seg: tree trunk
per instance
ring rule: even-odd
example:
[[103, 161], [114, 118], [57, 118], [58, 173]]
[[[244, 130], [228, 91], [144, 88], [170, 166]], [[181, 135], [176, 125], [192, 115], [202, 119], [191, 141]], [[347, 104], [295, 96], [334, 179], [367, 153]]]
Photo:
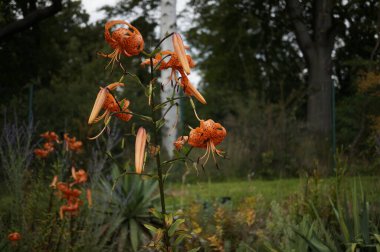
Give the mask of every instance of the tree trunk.
[[332, 111], [332, 91], [333, 85], [332, 78], [332, 51], [334, 47], [335, 35], [335, 28], [333, 24], [333, 0], [314, 0], [312, 11], [312, 24], [306, 25], [303, 20], [309, 20], [304, 15], [305, 12], [299, 0], [286, 0], [288, 12], [292, 20], [295, 30], [297, 41], [305, 59], [308, 72], [308, 83], [307, 122], [308, 129], [311, 134], [311, 138], [314, 156], [309, 158], [318, 160], [319, 163], [326, 167], [331, 159], [331, 153]]
[[[163, 139], [163, 150], [171, 157], [173, 156], [173, 152], [174, 148], [173, 143], [176, 139], [177, 135], [176, 121], [180, 119], [178, 118], [175, 106], [166, 114], [166, 124], [162, 127]], [[163, 38], [167, 34], [176, 31], [176, 0], [161, 0], [161, 18], [160, 37]], [[171, 70], [165, 70], [161, 72], [161, 81], [163, 85], [163, 90], [161, 93], [161, 101], [164, 102], [168, 99], [165, 98], [172, 96], [173, 88], [171, 87], [171, 83], [169, 79]], [[166, 39], [162, 45], [162, 50], [173, 50], [172, 45], [171, 39]], [[166, 107], [162, 110], [165, 111]]]
[[325, 50], [321, 50], [315, 57], [311, 59], [309, 70], [308, 87], [307, 120], [308, 129], [313, 133], [324, 138], [327, 142], [331, 138], [332, 122], [332, 85], [333, 85], [331, 77], [332, 71], [332, 62], [330, 53]]

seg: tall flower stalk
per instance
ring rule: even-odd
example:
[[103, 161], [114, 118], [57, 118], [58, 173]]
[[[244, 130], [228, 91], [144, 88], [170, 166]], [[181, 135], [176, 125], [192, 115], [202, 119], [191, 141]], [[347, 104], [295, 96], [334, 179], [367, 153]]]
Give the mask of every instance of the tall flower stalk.
[[[171, 33], [164, 37], [150, 53], [145, 51], [143, 38], [137, 28], [124, 21], [117, 20], [105, 23], [105, 38], [107, 42], [114, 50], [111, 54], [99, 53], [102, 57], [111, 58], [112, 67], [119, 66], [123, 72], [123, 76], [116, 82], [105, 87], [101, 87], [94, 104], [89, 120], [89, 124], [94, 124], [103, 120], [104, 126], [100, 133], [90, 139], [97, 139], [108, 126], [113, 117], [126, 121], [130, 120], [132, 116], [150, 123], [151, 135], [141, 126], [136, 134], [135, 147], [135, 173], [128, 172], [124, 174], [147, 175], [158, 180], [161, 208], [160, 213], [152, 208], [152, 214], [162, 220], [162, 226], [157, 227], [146, 224], [145, 227], [154, 233], [153, 239], [147, 246], [159, 251], [173, 251], [173, 243], [177, 244], [186, 238], [191, 238], [183, 226], [184, 220], [175, 214], [167, 212], [165, 198], [164, 178], [166, 175], [163, 170], [165, 166], [176, 161], [195, 162], [188, 157], [193, 147], [206, 149], [206, 154], [197, 160], [202, 160], [206, 157], [206, 163], [211, 152], [216, 165], [215, 153], [221, 157], [223, 152], [216, 150], [215, 146], [222, 142], [227, 133], [219, 123], [215, 123], [211, 120], [204, 121], [199, 118], [196, 112], [194, 103], [190, 97], [194, 96], [202, 105], [207, 103], [201, 94], [190, 82], [187, 76], [195, 65], [190, 55], [186, 54], [184, 45], [181, 36], [177, 33]], [[201, 127], [191, 131], [188, 136], [183, 136], [173, 144], [181, 157], [161, 162], [159, 135], [161, 127], [164, 125], [167, 112], [177, 106], [175, 101], [179, 99], [189, 99], [194, 111], [196, 118], [200, 121]], [[129, 110], [130, 101], [125, 99], [119, 101], [113, 93], [115, 88], [124, 86], [122, 81], [126, 75], [130, 75], [144, 90], [150, 110], [149, 116], [136, 113]], [[121, 54], [127, 57], [135, 56], [141, 53], [147, 58], [140, 65], [149, 66], [150, 80], [145, 86], [137, 76], [128, 72], [120, 61]], [[161, 87], [166, 82], [174, 83], [173, 96], [164, 102], [157, 103]], [[154, 157], [157, 176], [144, 171], [144, 163], [147, 156], [146, 151]], [[166, 70], [171, 70], [170, 80], [162, 80], [162, 85], [155, 79], [155, 71]], [[163, 41], [172, 38], [174, 51], [160, 51], [160, 46]], [[182, 87], [185, 96], [176, 96], [176, 87]], [[190, 149], [183, 151], [182, 147], [188, 142]], [[124, 26], [111, 30], [115, 24]], [[165, 107], [165, 113], [160, 112]], [[103, 114], [99, 115], [103, 109]]]
[[[160, 197], [161, 207], [161, 212], [165, 217], [166, 213], [165, 196], [164, 187], [163, 174], [161, 165], [160, 150], [153, 154], [155, 154], [156, 163], [157, 171], [159, 186]], [[151, 110], [152, 121], [154, 148], [156, 148], [159, 146], [158, 133], [159, 129], [158, 128], [155, 109], [155, 101], [153, 93], [152, 94], [151, 102], [150, 106]], [[162, 219], [165, 232], [164, 236], [164, 240], [167, 251], [168, 250], [170, 246], [170, 241], [169, 241], [167, 225], [165, 218]], [[149, 84], [149, 85], [153, 85], [154, 78], [154, 74], [153, 69], [154, 71], [153, 59], [154, 58], [150, 57], [150, 66], [151, 80]]]

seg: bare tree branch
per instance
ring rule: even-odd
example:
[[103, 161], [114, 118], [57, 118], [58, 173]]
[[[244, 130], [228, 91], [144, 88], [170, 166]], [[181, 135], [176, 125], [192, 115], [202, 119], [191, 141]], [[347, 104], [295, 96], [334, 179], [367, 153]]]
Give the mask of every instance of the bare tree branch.
[[22, 19], [16, 21], [5, 26], [0, 29], [0, 40], [1, 40], [13, 34], [20, 32], [45, 19], [54, 15], [60, 11], [62, 10], [62, 0], [53, 0], [53, 4], [50, 6], [42, 9], [38, 9], [29, 13], [29, 14]]

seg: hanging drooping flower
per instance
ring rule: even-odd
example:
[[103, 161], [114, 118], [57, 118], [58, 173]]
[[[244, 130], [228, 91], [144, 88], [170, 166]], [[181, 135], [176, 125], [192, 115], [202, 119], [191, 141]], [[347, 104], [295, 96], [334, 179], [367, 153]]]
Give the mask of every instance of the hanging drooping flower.
[[59, 199], [65, 200], [65, 204], [61, 205], [59, 212], [60, 217], [62, 220], [67, 212], [71, 216], [75, 216], [79, 213], [80, 207], [84, 202], [79, 198], [82, 194], [82, 190], [75, 188], [81, 186], [83, 190], [86, 187], [86, 196], [88, 204], [88, 208], [92, 206], [92, 197], [91, 190], [85, 184], [88, 180], [88, 175], [85, 170], [81, 169], [77, 170], [72, 166], [71, 172], [72, 176], [71, 176], [74, 181], [70, 182], [58, 182], [58, 176], [54, 176], [52, 181], [49, 187], [57, 190], [56, 194]]
[[60, 218], [63, 219], [65, 215], [66, 212], [69, 212], [71, 216], [76, 216], [79, 210], [79, 206], [84, 203], [79, 199], [79, 197], [82, 193], [81, 191], [77, 189], [73, 189], [67, 184], [62, 182], [58, 182], [56, 186], [59, 192], [59, 197], [65, 199], [66, 199], [66, 205], [62, 205], [60, 208]]
[[47, 131], [43, 133], [40, 136], [45, 139], [46, 139], [47, 142], [55, 142], [59, 143], [59, 138], [57, 134], [55, 132], [51, 131]]
[[[153, 61], [154, 66], [161, 70], [171, 69], [170, 79], [173, 80], [181, 86], [186, 94], [194, 97], [203, 104], [206, 104], [206, 100], [204, 98], [200, 93], [190, 82], [186, 74], [190, 74], [190, 68], [194, 68], [195, 64], [190, 55], [186, 55], [185, 51], [185, 47], [179, 34], [175, 33], [173, 36], [173, 42], [174, 52], [168, 50], [157, 53]], [[150, 58], [141, 63], [142, 66], [150, 64]], [[168, 61], [162, 59], [167, 55], [171, 56]], [[175, 75], [177, 71], [181, 77], [180, 79]]]
[[83, 145], [82, 141], [77, 141], [75, 137], [70, 138], [68, 134], [66, 133], [65, 132], [64, 137], [66, 145], [66, 149], [69, 150], [76, 152], [80, 152], [82, 149]]
[[[105, 89], [101, 87], [96, 99], [87, 124], [93, 124], [98, 122], [104, 119], [104, 123], [106, 126], [102, 129], [100, 133], [94, 137], [88, 139], [95, 139], [101, 135], [110, 121], [112, 114], [121, 120], [128, 122], [132, 117], [131, 111], [128, 109], [130, 102], [126, 99], [120, 100], [122, 101], [117, 101], [113, 95], [109, 92], [119, 87], [124, 86], [124, 84], [116, 82], [116, 83], [109, 84]], [[98, 116], [102, 108], [105, 112], [102, 115]]]
[[46, 142], [47, 143], [44, 143], [43, 147], [45, 147], [43, 148], [49, 152], [53, 152], [54, 150], [54, 143], [52, 142]]
[[64, 198], [68, 200], [75, 198], [78, 198], [81, 194], [82, 192], [78, 189], [72, 189], [71, 186], [66, 183], [60, 182], [59, 181], [56, 185], [56, 189], [57, 188], [59, 192], [58, 196], [62, 198]]
[[136, 136], [135, 149], [135, 165], [136, 173], [141, 174], [144, 168], [145, 149], [147, 137], [146, 130], [142, 127], [140, 127], [138, 131]]
[[46, 158], [49, 154], [50, 152], [48, 150], [42, 149], [34, 149], [34, 153], [37, 157], [42, 158]]
[[82, 203], [83, 204], [81, 200], [77, 198], [72, 198], [74, 199], [68, 200], [67, 205], [64, 205], [60, 207], [60, 218], [63, 219], [65, 215], [66, 211], [67, 212], [71, 215], [69, 216], [76, 216], [78, 213], [79, 211], [79, 207]]
[[43, 145], [43, 148], [38, 148], [34, 149], [34, 153], [37, 157], [42, 158], [46, 158], [49, 154], [53, 152], [55, 148], [54, 147], [54, 143], [60, 143], [58, 135], [55, 132], [51, 131], [47, 131], [39, 136], [45, 139], [45, 141]]
[[[124, 98], [122, 101], [118, 102], [110, 92], [110, 91], [114, 90], [118, 87], [124, 86], [124, 83], [113, 83], [104, 88], [101, 87], [96, 99], [91, 113], [87, 124], [93, 124], [98, 122], [104, 118], [106, 125], [110, 117], [111, 113], [115, 113], [114, 115], [120, 119], [124, 121], [129, 121], [132, 117], [132, 115], [127, 113], [131, 112], [128, 109], [130, 102]], [[103, 108], [105, 111], [101, 116], [97, 116]], [[124, 112], [122, 113], [116, 113], [118, 112]]]
[[88, 176], [85, 170], [81, 169], [80, 168], [77, 172], [75, 168], [76, 167], [72, 167], [71, 173], [72, 171], [72, 177], [74, 180], [74, 181], [71, 185], [77, 184], [81, 184], [87, 182]]
[[206, 164], [208, 160], [211, 153], [216, 164], [214, 152], [218, 155], [223, 157], [223, 152], [217, 149], [216, 150], [216, 146], [220, 144], [224, 139], [226, 137], [227, 133], [224, 127], [220, 123], [216, 123], [210, 119], [206, 121], [202, 120], [200, 122], [200, 127], [191, 130], [189, 136], [188, 140], [188, 144], [194, 147], [198, 148], [202, 148], [206, 149], [205, 154], [198, 159], [201, 160], [206, 159], [202, 164]]
[[[139, 53], [143, 50], [144, 46], [144, 42], [143, 38], [138, 29], [133, 26], [127, 22], [122, 20], [113, 20], [115, 21], [110, 21], [105, 24], [105, 39], [108, 44], [115, 50], [110, 54], [98, 53], [104, 57], [111, 58], [110, 64], [114, 64], [115, 61], [119, 61], [121, 53], [122, 54], [128, 57], [140, 54]], [[123, 25], [123, 27], [117, 28], [110, 33], [110, 29], [116, 25]]]

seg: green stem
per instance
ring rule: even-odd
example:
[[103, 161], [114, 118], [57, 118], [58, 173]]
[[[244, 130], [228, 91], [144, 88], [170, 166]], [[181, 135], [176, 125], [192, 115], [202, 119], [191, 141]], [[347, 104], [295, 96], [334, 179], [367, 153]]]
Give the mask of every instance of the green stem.
[[70, 216], [69, 228], [70, 230], [70, 251], [73, 251], [74, 243], [74, 237], [73, 230], [74, 220], [72, 216]]
[[179, 97], [172, 98], [166, 101], [156, 105], [155, 110], [156, 110], [160, 107], [162, 107], [168, 103], [170, 103], [176, 100], [189, 98], [185, 96], [181, 96]]
[[[162, 214], [165, 216], [166, 215], [165, 198], [164, 190], [163, 175], [161, 163], [160, 158], [160, 152], [158, 152], [155, 157], [156, 157], [156, 161], [158, 177], [160, 196]], [[150, 105], [151, 105], [151, 111], [152, 115], [151, 115], [153, 123], [152, 122], [153, 128], [153, 137], [154, 145], [157, 146], [159, 145], [158, 135], [158, 131], [156, 121], [155, 104], [153, 95], [152, 93], [152, 97]], [[163, 223], [165, 232], [164, 239], [165, 244], [167, 251], [169, 251], [170, 245], [170, 243], [168, 233], [168, 229], [166, 224], [165, 217], [164, 217], [163, 218]], [[154, 58], [150, 57], [151, 79], [152, 80], [154, 79], [153, 72], [153, 59]], [[153, 85], [152, 81], [149, 85]]]
[[66, 220], [65, 217], [62, 222], [61, 220], [61, 227], [60, 232], [58, 237], [58, 241], [57, 242], [55, 251], [59, 251], [59, 246], [60, 248], [61, 241], [63, 234]]
[[154, 68], [154, 70], [158, 69], [158, 68], [165, 59], [171, 56], [173, 56], [169, 54], [167, 55], [166, 55], [158, 62]]
[[[173, 32], [169, 34], [164, 37], [157, 45], [154, 50], [154, 51], [158, 48], [159, 48], [160, 45], [168, 38], [174, 34], [174, 32]], [[151, 62], [152, 64], [152, 59]]]
[[184, 161], [189, 160], [191, 162], [195, 162], [190, 158], [188, 157], [193, 148], [192, 146], [183, 157], [176, 158], [162, 162], [162, 164], [160, 165], [164, 166], [172, 163], [176, 161]]

